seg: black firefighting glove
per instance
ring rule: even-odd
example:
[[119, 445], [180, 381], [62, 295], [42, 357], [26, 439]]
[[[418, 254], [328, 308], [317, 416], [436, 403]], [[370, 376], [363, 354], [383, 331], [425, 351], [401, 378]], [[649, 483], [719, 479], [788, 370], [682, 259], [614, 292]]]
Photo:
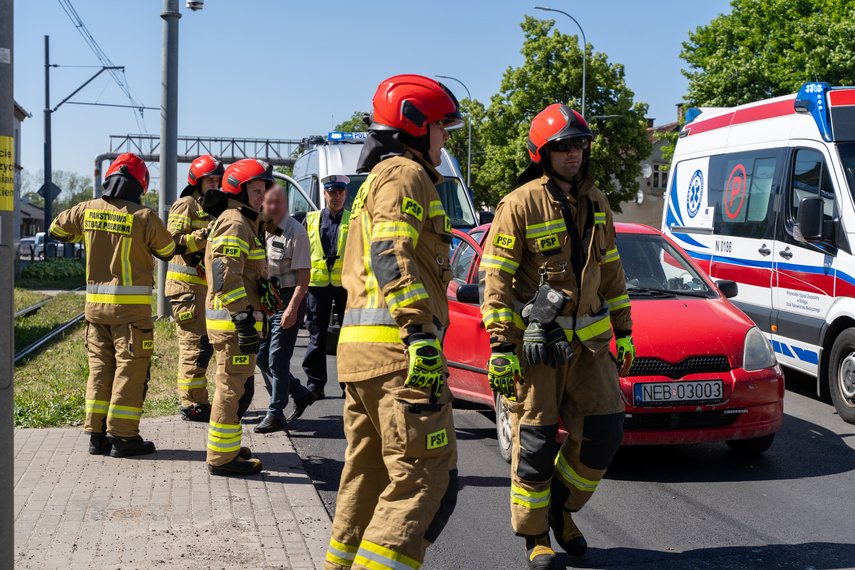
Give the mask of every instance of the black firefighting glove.
[[260, 348], [260, 337], [255, 327], [256, 322], [251, 309], [247, 309], [232, 316], [232, 320], [238, 334], [238, 342], [239, 348], [242, 354], [256, 354]]
[[405, 386], [419, 389], [432, 388], [432, 399], [439, 399], [444, 382], [443, 375], [442, 349], [435, 335], [430, 333], [415, 333], [408, 336], [406, 340], [408, 360], [409, 360], [408, 371]]
[[547, 354], [546, 345], [547, 341], [545, 328], [537, 322], [531, 322], [523, 333], [523, 354], [527, 362], [533, 366], [541, 362], [546, 360]]
[[565, 331], [558, 323], [553, 323], [546, 328], [546, 354], [545, 361], [554, 369], [564, 364], [565, 360], [571, 361], [574, 355]]
[[538, 289], [535, 295], [522, 309], [521, 315], [525, 323], [535, 322], [545, 326], [555, 321], [557, 317], [561, 314], [568, 301], [569, 297], [563, 293], [554, 289], [548, 284], [544, 282]]

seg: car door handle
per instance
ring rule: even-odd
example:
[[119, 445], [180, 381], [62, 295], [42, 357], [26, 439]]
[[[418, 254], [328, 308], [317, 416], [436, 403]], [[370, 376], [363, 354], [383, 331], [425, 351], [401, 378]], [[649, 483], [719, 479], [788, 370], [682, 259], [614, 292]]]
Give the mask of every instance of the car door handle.
[[769, 255], [772, 253], [770, 249], [765, 245], [767, 244], [763, 244], [758, 250], [759, 253], [764, 257]]
[[779, 251], [779, 255], [784, 258], [789, 260], [793, 257], [793, 253], [788, 246], [785, 250]]

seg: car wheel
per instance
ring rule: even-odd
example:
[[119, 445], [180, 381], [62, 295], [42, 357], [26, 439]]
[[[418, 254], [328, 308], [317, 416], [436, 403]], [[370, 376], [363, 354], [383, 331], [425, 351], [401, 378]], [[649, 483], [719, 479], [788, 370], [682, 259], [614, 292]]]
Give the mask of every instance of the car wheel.
[[833, 345], [829, 359], [828, 382], [833, 403], [840, 417], [848, 423], [855, 423], [855, 329], [850, 328], [843, 331], [836, 339]]
[[494, 393], [494, 400], [496, 415], [496, 419], [497, 437], [501, 456], [507, 463], [511, 463], [512, 445], [512, 431], [510, 413], [508, 409], [504, 404], [503, 397], [498, 393]]
[[726, 443], [732, 451], [740, 455], [748, 456], [759, 455], [767, 451], [774, 441], [775, 433], [753, 438], [737, 440], [728, 440]]

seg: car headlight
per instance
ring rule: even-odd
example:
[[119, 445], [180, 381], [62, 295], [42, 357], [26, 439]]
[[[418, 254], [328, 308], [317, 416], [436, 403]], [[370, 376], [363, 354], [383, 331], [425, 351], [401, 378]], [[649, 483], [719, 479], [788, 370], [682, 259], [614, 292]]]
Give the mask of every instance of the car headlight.
[[775, 366], [777, 360], [771, 345], [767, 339], [757, 327], [753, 327], [746, 333], [744, 345], [743, 367], [746, 371], [759, 370]]

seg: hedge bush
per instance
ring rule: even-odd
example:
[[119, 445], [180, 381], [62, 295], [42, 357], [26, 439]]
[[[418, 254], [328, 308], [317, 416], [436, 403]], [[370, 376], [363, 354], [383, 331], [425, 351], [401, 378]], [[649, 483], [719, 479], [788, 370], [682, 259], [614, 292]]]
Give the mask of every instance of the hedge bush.
[[45, 260], [33, 263], [23, 268], [21, 274], [24, 279], [31, 279], [53, 281], [85, 276], [85, 266], [82, 260], [62, 258], [50, 258]]

